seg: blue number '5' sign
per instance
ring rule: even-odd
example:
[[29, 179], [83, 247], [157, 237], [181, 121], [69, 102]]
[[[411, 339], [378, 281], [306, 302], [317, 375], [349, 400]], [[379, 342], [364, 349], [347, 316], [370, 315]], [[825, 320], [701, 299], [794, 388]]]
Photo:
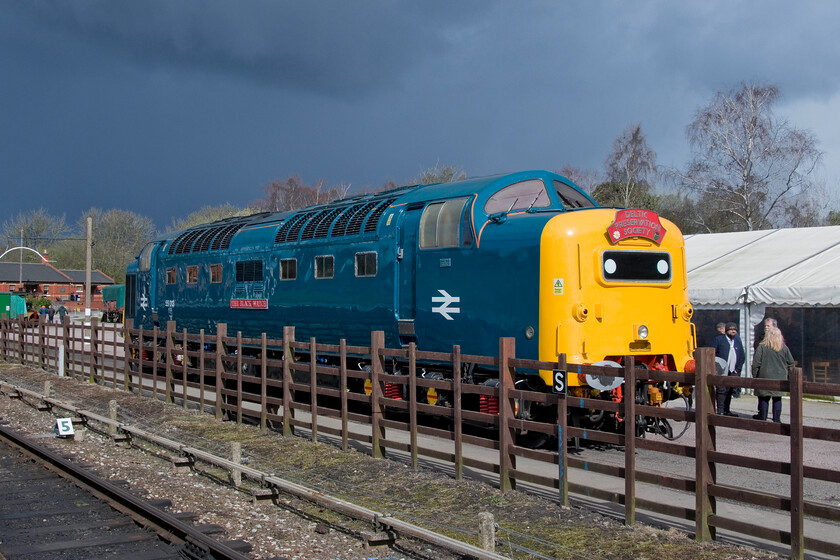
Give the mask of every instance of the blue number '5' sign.
[[71, 418], [58, 418], [56, 421], [56, 431], [59, 436], [66, 436], [74, 434], [74, 430]]

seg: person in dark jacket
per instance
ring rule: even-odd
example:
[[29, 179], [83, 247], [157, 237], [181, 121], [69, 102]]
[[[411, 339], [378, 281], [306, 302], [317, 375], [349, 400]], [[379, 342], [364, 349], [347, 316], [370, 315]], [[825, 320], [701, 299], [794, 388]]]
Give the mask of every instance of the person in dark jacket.
[[[771, 326], [766, 326], [764, 338], [755, 351], [752, 364], [752, 376], [759, 379], [773, 379], [782, 380], [787, 379], [795, 364], [792, 354], [784, 342], [782, 334], [778, 328]], [[780, 424], [782, 405], [781, 399], [784, 393], [780, 391], [775, 391], [756, 389], [755, 393], [758, 398], [758, 413], [752, 417], [758, 420], [767, 420], [768, 410], [771, 397], [773, 402], [772, 411], [772, 421]]]
[[[726, 375], [733, 376], [740, 376], [745, 359], [745, 353], [743, 345], [738, 335], [737, 326], [734, 322], [726, 323], [726, 334], [716, 336], [714, 340], [715, 355], [728, 363]], [[738, 416], [729, 409], [735, 388], [722, 387], [718, 386], [716, 390], [716, 408], [718, 414], [730, 416]]]

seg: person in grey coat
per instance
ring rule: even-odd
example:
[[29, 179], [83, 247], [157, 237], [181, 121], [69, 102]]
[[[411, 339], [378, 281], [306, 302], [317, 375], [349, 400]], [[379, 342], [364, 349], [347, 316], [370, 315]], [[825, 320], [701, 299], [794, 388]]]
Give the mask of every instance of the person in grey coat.
[[[777, 327], [767, 326], [763, 340], [755, 350], [752, 365], [752, 373], [754, 378], [763, 379], [775, 379], [780, 380], [787, 379], [795, 364], [792, 354], [785, 344], [781, 331]], [[772, 420], [777, 423], [781, 422], [782, 398], [783, 392], [756, 389], [755, 393], [758, 398], [758, 413], [752, 417], [758, 420], [767, 420], [769, 404], [772, 397], [773, 402], [772, 413]]]

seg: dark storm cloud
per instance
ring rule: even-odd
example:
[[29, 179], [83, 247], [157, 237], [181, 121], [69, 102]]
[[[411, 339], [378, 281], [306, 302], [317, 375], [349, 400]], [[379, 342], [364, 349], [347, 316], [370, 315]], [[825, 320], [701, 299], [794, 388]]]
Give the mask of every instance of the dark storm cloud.
[[205, 205], [246, 205], [261, 196], [260, 185], [297, 173], [307, 182], [350, 183], [354, 188], [379, 187], [387, 178], [404, 184], [435, 163], [457, 165], [472, 176], [534, 168], [558, 169], [567, 164], [600, 171], [614, 139], [630, 124], [641, 123], [660, 164], [681, 167], [690, 155], [684, 131], [696, 111], [716, 93], [750, 81], [779, 85], [784, 96], [777, 113], [817, 135], [834, 178], [840, 174], [840, 142], [835, 121], [840, 108], [840, 43], [833, 38], [840, 4], [827, 0], [812, 0], [805, 4], [770, 0], [529, 1], [221, 0], [0, 0], [0, 173], [6, 216], [41, 205], [73, 222], [88, 207], [123, 208], [152, 217], [159, 228]]
[[[33, 0], [6, 6], [34, 25], [43, 27], [39, 41], [46, 36], [64, 36], [105, 56], [125, 56], [138, 64], [155, 67], [170, 65], [193, 73], [216, 72], [268, 84], [319, 92], [329, 95], [344, 95], [390, 87], [399, 82], [419, 61], [438, 56], [450, 48], [446, 33], [486, 13], [492, 6], [491, 2], [474, 0], [470, 2], [316, 1], [311, 2], [160, 0], [136, 2], [116, 2], [105, 0], [68, 2]], [[77, 57], [75, 63], [81, 65], [98, 63], [89, 57]]]

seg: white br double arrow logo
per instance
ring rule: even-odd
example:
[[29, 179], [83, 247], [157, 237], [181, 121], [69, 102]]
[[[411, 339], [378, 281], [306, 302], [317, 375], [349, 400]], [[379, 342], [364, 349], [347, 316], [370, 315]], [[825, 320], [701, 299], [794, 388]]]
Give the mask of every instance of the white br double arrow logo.
[[432, 312], [439, 313], [448, 320], [453, 320], [449, 313], [460, 313], [460, 307], [450, 307], [451, 304], [460, 302], [460, 297], [452, 296], [443, 290], [437, 290], [442, 296], [434, 296], [431, 298], [433, 303], [442, 303], [442, 305], [436, 307], [432, 307]]

